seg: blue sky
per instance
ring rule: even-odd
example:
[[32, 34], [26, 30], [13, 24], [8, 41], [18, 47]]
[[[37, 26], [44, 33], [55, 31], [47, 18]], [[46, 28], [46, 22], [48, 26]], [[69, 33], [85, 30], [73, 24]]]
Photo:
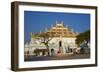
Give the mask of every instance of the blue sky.
[[75, 13], [64, 13], [58, 12], [60, 13], [56, 12], [46, 12], [32, 11], [24, 11], [24, 36], [25, 42], [26, 42], [30, 40], [30, 32], [36, 33], [42, 31], [46, 30], [45, 29], [45, 28], [49, 28], [53, 25], [55, 25], [56, 21], [59, 23], [61, 23], [63, 20], [64, 25], [66, 26], [66, 25], [73, 29], [75, 31], [81, 33], [79, 32], [83, 32], [89, 29], [90, 29], [90, 14]]

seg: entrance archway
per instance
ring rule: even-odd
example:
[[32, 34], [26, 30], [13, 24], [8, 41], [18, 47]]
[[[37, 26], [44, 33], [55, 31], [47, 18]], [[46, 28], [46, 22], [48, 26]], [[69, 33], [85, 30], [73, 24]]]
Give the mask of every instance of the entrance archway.
[[62, 41], [59, 41], [59, 47], [62, 47]]
[[51, 54], [53, 57], [54, 53], [54, 49], [51, 49]]
[[59, 53], [63, 53], [62, 41], [59, 41]]

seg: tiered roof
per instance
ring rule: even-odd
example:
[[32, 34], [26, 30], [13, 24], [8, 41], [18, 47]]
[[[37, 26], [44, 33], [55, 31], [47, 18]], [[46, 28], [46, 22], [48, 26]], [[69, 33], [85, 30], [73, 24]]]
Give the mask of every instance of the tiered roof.
[[65, 27], [63, 23], [56, 23], [56, 25], [50, 28], [47, 32], [49, 35], [49, 36], [54, 37], [74, 37], [78, 34], [76, 33], [71, 29], [67, 27]]

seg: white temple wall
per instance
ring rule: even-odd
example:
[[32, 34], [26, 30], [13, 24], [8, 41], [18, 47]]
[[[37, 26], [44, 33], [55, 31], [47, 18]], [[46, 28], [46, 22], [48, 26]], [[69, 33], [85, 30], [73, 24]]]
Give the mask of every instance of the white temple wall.
[[[64, 38], [60, 37], [62, 38], [52, 38], [52, 40], [50, 40], [49, 44], [52, 44], [50, 45], [49, 46], [49, 52], [51, 56], [51, 49], [54, 49], [54, 52], [56, 55], [59, 50], [59, 41], [63, 42], [61, 43], [62, 45], [63, 53], [66, 53], [66, 50], [68, 50], [68, 47], [74, 48], [77, 47], [75, 43], [76, 38]], [[35, 44], [32, 40], [34, 39], [31, 40], [29, 45], [25, 46], [25, 51], [28, 51], [29, 50], [30, 55], [34, 53], [32, 52], [36, 49], [46, 49], [46, 46], [43, 44], [38, 44], [40, 43]]]

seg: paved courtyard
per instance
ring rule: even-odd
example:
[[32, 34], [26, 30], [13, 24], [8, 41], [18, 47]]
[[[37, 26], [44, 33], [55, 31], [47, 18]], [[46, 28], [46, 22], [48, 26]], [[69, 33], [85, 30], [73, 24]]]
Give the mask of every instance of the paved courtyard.
[[25, 58], [25, 61], [39, 61], [52, 60], [62, 60], [75, 59], [83, 59], [90, 58], [90, 54], [62, 54], [64, 55], [60, 54], [56, 56], [27, 56], [29, 57]]

